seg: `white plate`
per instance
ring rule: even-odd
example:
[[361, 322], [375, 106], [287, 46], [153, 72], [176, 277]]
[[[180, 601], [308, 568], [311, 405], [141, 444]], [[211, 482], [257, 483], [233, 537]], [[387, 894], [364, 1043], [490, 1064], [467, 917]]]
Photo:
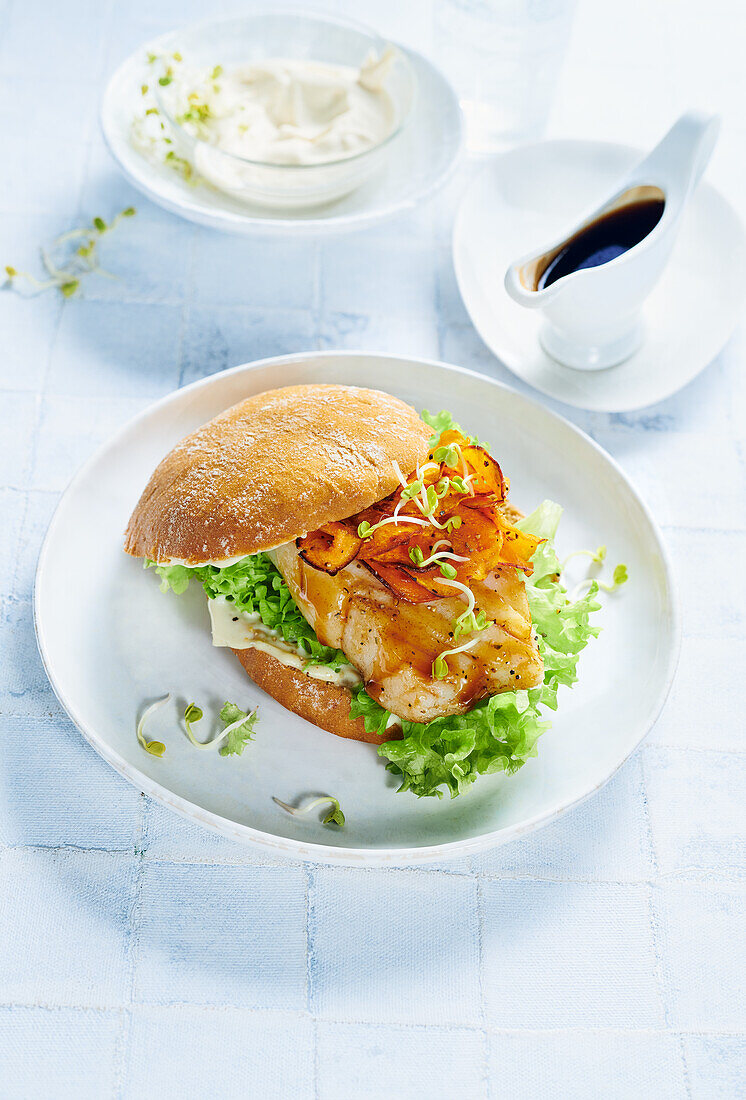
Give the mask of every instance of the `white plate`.
[[190, 184], [170, 168], [153, 163], [133, 147], [130, 140], [131, 122], [141, 108], [141, 85], [153, 76], [145, 60], [148, 51], [158, 53], [178, 40], [178, 34], [168, 33], [143, 45], [116, 70], [106, 89], [101, 107], [101, 123], [106, 143], [127, 179], [150, 199], [171, 212], [202, 225], [238, 234], [277, 231], [308, 232], [359, 229], [420, 205], [444, 183], [455, 166], [462, 146], [462, 116], [456, 95], [444, 76], [420, 54], [400, 46], [413, 68], [417, 86], [415, 105], [403, 132], [392, 145], [385, 167], [360, 188], [339, 200], [322, 207], [296, 212], [275, 211], [245, 204], [205, 184]]
[[[655, 720], [668, 691], [676, 663], [679, 629], [671, 571], [661, 536], [643, 503], [614, 461], [583, 433], [531, 400], [475, 373], [437, 363], [370, 354], [312, 353], [262, 361], [213, 376], [168, 396], [134, 419], [84, 466], [60, 501], [40, 556], [35, 591], [36, 634], [47, 672], [62, 705], [96, 750], [135, 786], [188, 817], [227, 836], [295, 857], [344, 863], [412, 863], [466, 854], [503, 842], [552, 819], [600, 787], [635, 748]], [[597, 621], [605, 629], [581, 656], [580, 681], [572, 691], [561, 689], [561, 704], [552, 729], [539, 741], [539, 755], [514, 776], [482, 776], [465, 796], [439, 801], [395, 793], [397, 783], [371, 746], [336, 738], [286, 711], [249, 681], [231, 652], [211, 647], [206, 598], [197, 585], [181, 597], [161, 594], [155, 577], [121, 550], [126, 520], [155, 464], [183, 436], [241, 398], [281, 385], [314, 381], [375, 385], [417, 405], [449, 409], [471, 431], [491, 441], [512, 483], [512, 499], [526, 511], [548, 496], [566, 507], [559, 538], [560, 554], [606, 542], [612, 558], [629, 564], [630, 583], [606, 601]], [[228, 700], [261, 708], [258, 735], [241, 758], [197, 753], [176, 726], [177, 709], [155, 716], [148, 734], [168, 744], [164, 758], [149, 757], [135, 740], [135, 718], [144, 703], [170, 691], [208, 711]], [[308, 792], [330, 792], [340, 799], [348, 823], [341, 831], [285, 815], [271, 801], [272, 794], [290, 802]]]
[[691, 381], [719, 352], [737, 324], [746, 288], [746, 240], [742, 223], [728, 202], [708, 183], [700, 184], [683, 219], [680, 235], [667, 268], [645, 305], [646, 339], [638, 352], [621, 364], [602, 371], [585, 372], [562, 366], [546, 354], [538, 342], [539, 313], [520, 306], [508, 296], [503, 283], [506, 268], [519, 256], [555, 237], [611, 190], [615, 182], [644, 154], [628, 146], [582, 141], [553, 141], [522, 147], [495, 158], [471, 184], [464, 197], [454, 226], [453, 251], [456, 276], [467, 311], [485, 343], [510, 370], [541, 392], [575, 407], [612, 412], [641, 408], [663, 400]]

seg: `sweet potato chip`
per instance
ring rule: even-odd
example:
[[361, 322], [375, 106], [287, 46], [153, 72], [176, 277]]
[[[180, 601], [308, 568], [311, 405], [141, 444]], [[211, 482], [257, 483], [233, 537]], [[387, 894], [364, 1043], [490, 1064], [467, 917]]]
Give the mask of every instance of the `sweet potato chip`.
[[374, 556], [364, 550], [360, 553], [360, 560], [370, 561], [374, 563], [379, 562], [382, 564], [399, 564], [408, 566], [412, 564], [410, 553], [411, 547], [416, 544], [407, 541], [403, 541], [387, 550], [382, 551]]
[[467, 511], [459, 528], [453, 531], [449, 537], [454, 553], [468, 557], [475, 555], [496, 559], [499, 555], [502, 544], [502, 533], [492, 520], [491, 516], [482, 509], [476, 509], [472, 508]]
[[310, 565], [333, 576], [357, 557], [363, 541], [358, 537], [355, 527], [341, 522], [332, 522], [296, 541], [300, 557]]
[[[445, 583], [447, 579], [443, 577], [437, 565], [433, 565], [421, 570], [411, 566], [406, 570], [419, 586], [425, 588], [432, 594], [431, 599], [452, 597], [458, 593], [450, 583]], [[462, 580], [458, 576], [454, 579]]]
[[462, 453], [469, 467], [469, 472], [473, 474], [472, 486], [477, 494], [484, 493], [492, 493], [499, 502], [505, 498], [505, 484], [500, 465], [483, 448], [474, 446], [462, 447]]
[[467, 438], [457, 429], [448, 429], [441, 434], [435, 449], [444, 446], [449, 446], [452, 444], [457, 444], [462, 447], [467, 446]]
[[363, 540], [360, 552], [360, 557], [366, 559], [376, 559], [396, 547], [410, 542], [418, 534], [421, 529], [419, 525], [403, 522], [399, 523], [388, 523], [374, 531], [373, 534]]
[[382, 563], [378, 561], [364, 561], [365, 566], [378, 577], [394, 594], [411, 603], [424, 603], [431, 602], [438, 598], [440, 594], [431, 592], [417, 581], [408, 570], [399, 565]]
[[528, 534], [512, 526], [507, 526], [504, 531], [501, 553], [501, 561], [521, 569], [530, 576], [534, 570], [530, 560], [537, 548], [543, 540], [534, 535]]

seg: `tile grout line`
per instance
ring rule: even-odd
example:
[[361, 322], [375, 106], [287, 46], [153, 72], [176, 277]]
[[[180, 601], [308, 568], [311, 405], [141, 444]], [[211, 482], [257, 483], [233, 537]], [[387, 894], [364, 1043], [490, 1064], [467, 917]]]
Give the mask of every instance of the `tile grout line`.
[[[647, 1036], [712, 1039], [746, 1039], [746, 1029], [728, 1029], [659, 1027], [609, 1026], [503, 1027], [487, 1024], [483, 1029], [480, 1025], [397, 1021], [385, 1024], [395, 1030], [409, 1032], [459, 1032], [479, 1036], [484, 1030], [490, 1035], [523, 1036], [586, 1035]], [[108, 1013], [114, 1015], [138, 1009], [167, 1013], [173, 1010], [198, 1011], [210, 1014], [231, 1013], [247, 1014], [252, 1016], [289, 1017], [299, 1020], [311, 1019], [307, 1010], [280, 1009], [243, 1004], [178, 1001], [165, 1002], [139, 1001], [130, 1006], [122, 1004], [84, 1004], [13, 1000], [0, 1002], [0, 1010], [34, 1010], [53, 1013], [59, 1012]], [[323, 1022], [334, 1026], [379, 1029], [382, 1021], [357, 1017], [323, 1016]]]
[[646, 780], [646, 751], [649, 746], [644, 746], [639, 755], [640, 774], [640, 792], [642, 807], [642, 814], [645, 825], [649, 847], [651, 871], [650, 884], [653, 885], [660, 877], [660, 870], [650, 814]]
[[683, 1072], [684, 1084], [686, 1092], [687, 1100], [692, 1100], [693, 1095], [690, 1071], [686, 1054], [686, 1050], [683, 1033], [678, 1033], [678, 1042]]
[[317, 350], [322, 350], [323, 278], [322, 247], [320, 241], [317, 237], [313, 242], [313, 258], [312, 277], [313, 281], [311, 314], [314, 326], [314, 343]]
[[676, 745], [663, 742], [650, 742], [643, 745], [643, 754], [653, 754], [658, 750], [663, 750], [669, 752], [675, 752], [685, 754], [691, 753], [706, 754], [717, 756], [732, 756], [741, 757], [746, 756], [746, 749], [717, 748], [698, 745]]
[[132, 1022], [132, 1010], [135, 1003], [135, 989], [136, 973], [139, 951], [139, 930], [145, 862], [147, 823], [149, 807], [145, 794], [139, 795], [137, 837], [134, 852], [136, 860], [135, 879], [128, 931], [129, 979], [127, 995], [127, 1003], [123, 1011], [123, 1021], [117, 1044], [117, 1058], [115, 1066], [114, 1095], [115, 1100], [120, 1100], [124, 1095], [124, 1088], [127, 1070], [127, 1058], [129, 1053]]
[[[48, 395], [48, 387], [54, 353], [65, 313], [65, 308], [68, 304], [67, 299], [61, 298], [49, 345], [45, 363], [38, 387], [34, 392], [35, 396], [35, 417], [26, 479], [30, 482], [38, 456], [38, 447], [41, 435], [44, 403]], [[84, 157], [74, 216], [68, 219], [68, 225], [72, 224], [74, 218], [82, 219], [83, 198], [91, 164], [93, 141], [83, 143]], [[112, 18], [113, 3], [109, 0], [108, 20]], [[102, 36], [100, 50], [103, 58], [103, 38]], [[24, 512], [24, 523], [27, 516]]]
[[195, 279], [197, 240], [201, 227], [197, 225], [189, 225], [188, 274], [183, 297], [180, 302], [179, 333], [176, 352], [177, 358], [177, 388], [181, 388], [184, 384], [184, 380], [186, 368], [185, 351], [185, 340], [187, 327], [192, 314]]
[[[16, 491], [24, 493], [24, 498], [16, 545], [17, 555], [10, 587], [12, 594], [16, 589], [21, 567], [21, 549], [28, 519], [30, 502], [29, 494], [38, 455], [43, 418], [43, 411], [48, 379], [51, 369], [52, 358], [62, 321], [65, 303], [63, 299], [58, 305], [57, 314], [50, 341], [43, 372], [37, 389], [33, 391], [34, 409], [31, 442], [26, 469], [21, 478], [27, 483], [25, 488], [18, 487]], [[4, 486], [15, 490], [16, 486]], [[33, 590], [30, 598], [32, 602]]]
[[52, 360], [68, 302], [63, 299], [58, 305], [57, 317], [53, 328], [45, 363], [38, 387], [33, 391], [35, 408], [34, 413], [34, 423], [32, 431], [32, 437], [27, 468], [25, 472], [25, 480], [30, 483], [32, 478], [38, 456], [39, 443], [42, 431], [44, 403], [47, 398], [47, 388], [51, 372]]
[[[660, 941], [660, 931], [654, 895], [654, 889], [660, 878], [659, 865], [652, 821], [650, 816], [646, 780], [645, 753], [640, 753], [640, 793], [642, 801], [643, 814], [649, 842], [652, 871], [651, 879], [647, 886], [647, 905], [649, 917], [649, 926], [653, 959], [653, 972], [664, 1024], [667, 1031], [672, 1031], [669, 1010]], [[686, 1080], [686, 1068], [682, 1063], [682, 1071]]]
[[314, 905], [315, 875], [315, 865], [308, 863], [305, 868], [306, 916], [306, 1011], [311, 1020], [312, 1030], [312, 1085], [314, 1099], [318, 1100], [319, 1093], [318, 1019], [313, 1005], [314, 995], [314, 931], [313, 927]]
[[[407, 873], [422, 877], [441, 875], [468, 880], [476, 879], [477, 873], [483, 881], [495, 883], [551, 885], [570, 885], [592, 887], [615, 887], [628, 890], [652, 887], [662, 881], [678, 881], [691, 886], [703, 886], [713, 879], [737, 887], [746, 885], [746, 874], [736, 869], [726, 872], [711, 868], [689, 867], [662, 873], [656, 878], [617, 879], [556, 877], [486, 871], [474, 872], [422, 865], [408, 865], [392, 867], [359, 867], [351, 865], [329, 865], [326, 870], [334, 874], [345, 875], [352, 871], [358, 874], [375, 874], [381, 872], [392, 874]], [[284, 859], [265, 859], [255, 862], [250, 858], [181, 857], [150, 855], [144, 850], [142, 857], [144, 866], [166, 864], [177, 866], [247, 867], [274, 872], [285, 870], [288, 864]], [[38, 852], [80, 854], [96, 853], [115, 857], [139, 855], [139, 851], [131, 846], [109, 848], [93, 845], [26, 843], [5, 843], [0, 840], [0, 852]], [[0, 607], [5, 602], [0, 597]], [[25, 721], [21, 716], [11, 716]]]
[[126, 1058], [129, 1048], [129, 1042], [132, 1019], [131, 1009], [122, 1007], [117, 1010], [119, 1018], [119, 1023], [114, 1047], [112, 1063], [113, 1069], [112, 1092], [111, 1090], [112, 1100], [123, 1100], [124, 1079], [126, 1071]]
[[[476, 889], [477, 919], [478, 979], [480, 1026], [482, 1052], [482, 1070], [483, 1092], [485, 1100], [489, 1098], [491, 1092], [489, 1068], [489, 1046], [486, 1025], [487, 1020], [485, 994], [485, 916], [483, 886], [483, 882], [480, 872], [473, 872]], [[473, 856], [470, 864], [473, 865]]]

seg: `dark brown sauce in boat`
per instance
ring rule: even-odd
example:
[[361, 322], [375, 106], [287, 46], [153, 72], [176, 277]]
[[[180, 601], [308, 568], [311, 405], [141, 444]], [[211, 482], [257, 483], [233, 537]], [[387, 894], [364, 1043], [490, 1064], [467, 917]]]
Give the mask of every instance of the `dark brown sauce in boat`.
[[657, 226], [665, 211], [665, 194], [658, 186], [640, 185], [626, 191], [596, 217], [584, 225], [559, 245], [527, 262], [520, 270], [520, 280], [527, 289], [539, 292], [577, 271], [602, 266], [623, 255], [644, 241]]

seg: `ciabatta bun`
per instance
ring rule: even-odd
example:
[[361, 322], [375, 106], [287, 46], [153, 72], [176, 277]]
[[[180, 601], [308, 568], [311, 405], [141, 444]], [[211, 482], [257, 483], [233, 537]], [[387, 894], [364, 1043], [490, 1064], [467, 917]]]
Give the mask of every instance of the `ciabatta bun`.
[[401, 727], [391, 727], [383, 738], [367, 732], [362, 718], [350, 719], [351, 694], [347, 688], [311, 678], [303, 672], [289, 667], [270, 654], [254, 649], [232, 650], [252, 680], [284, 707], [325, 730], [342, 737], [375, 744], [402, 737]]
[[218, 564], [276, 547], [329, 523], [353, 515], [387, 497], [399, 484], [393, 462], [408, 476], [427, 453], [430, 431], [413, 408], [393, 396], [374, 390], [330, 384], [314, 384], [282, 388], [256, 395], [222, 413], [177, 444], [155, 470], [130, 519], [125, 536], [125, 552], [161, 563]]

